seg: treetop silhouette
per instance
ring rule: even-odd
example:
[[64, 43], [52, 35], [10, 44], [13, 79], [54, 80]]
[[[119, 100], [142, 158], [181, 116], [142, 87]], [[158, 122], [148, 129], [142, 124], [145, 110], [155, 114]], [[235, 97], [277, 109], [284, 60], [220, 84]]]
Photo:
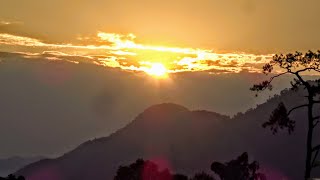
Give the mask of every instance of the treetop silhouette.
[[264, 174], [258, 172], [259, 168], [259, 165], [257, 161], [252, 161], [254, 162], [250, 163], [249, 164], [248, 155], [245, 151], [244, 153], [240, 155], [237, 159], [224, 163], [217, 162], [213, 162], [211, 166], [211, 170], [215, 172], [220, 178], [222, 180], [266, 180], [266, 178]]
[[[140, 159], [133, 163], [127, 166], [120, 166], [114, 179], [115, 180], [215, 180], [215, 178], [206, 172], [196, 173], [193, 177], [189, 179], [188, 176], [181, 174], [173, 174], [167, 169], [160, 171], [158, 165], [151, 161]], [[248, 154], [245, 152], [234, 160], [224, 163], [217, 162], [213, 162], [211, 166], [211, 170], [217, 174], [220, 178], [220, 180], [266, 180], [265, 175], [259, 172], [259, 165], [257, 161], [249, 162], [248, 158]]]
[[[314, 116], [314, 106], [320, 103], [319, 95], [320, 93], [320, 79], [313, 82], [305, 80], [303, 73], [309, 72], [320, 73], [320, 51], [315, 52], [309, 51], [304, 54], [300, 52], [291, 53], [284, 55], [282, 54], [278, 55], [274, 55], [271, 61], [263, 66], [263, 71], [266, 75], [271, 74], [271, 78], [270, 79], [254, 85], [249, 89], [258, 93], [267, 89], [272, 90], [272, 84], [273, 80], [286, 74], [293, 75], [293, 79], [291, 82], [291, 90], [297, 90], [301, 87], [306, 90], [305, 98], [307, 98], [307, 104], [301, 104], [288, 110], [282, 101], [272, 113], [269, 120], [262, 125], [264, 128], [269, 127], [275, 135], [279, 129], [287, 129], [289, 134], [293, 133], [295, 126], [295, 121], [290, 119], [289, 115], [294, 111], [301, 108], [307, 108], [307, 112], [306, 119], [308, 126], [306, 145], [306, 151], [305, 172], [304, 176], [306, 180], [310, 179], [312, 169], [316, 167], [320, 164], [317, 160], [320, 148], [320, 145], [313, 145], [313, 134], [314, 128], [318, 125], [320, 116]], [[274, 69], [277, 68], [282, 72], [278, 72]]]

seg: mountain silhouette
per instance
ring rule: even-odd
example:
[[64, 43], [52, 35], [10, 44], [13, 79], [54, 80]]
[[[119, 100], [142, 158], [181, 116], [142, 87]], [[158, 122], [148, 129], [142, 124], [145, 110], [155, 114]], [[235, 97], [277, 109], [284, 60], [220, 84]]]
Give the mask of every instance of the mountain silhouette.
[[207, 111], [192, 111], [182, 106], [169, 103], [161, 104], [152, 106], [140, 114], [128, 125], [107, 137], [87, 141], [71, 151], [58, 158], [39, 161], [20, 170], [15, 174], [24, 176], [29, 180], [38, 180], [42, 179], [51, 180], [111, 180], [114, 176], [118, 167], [133, 162], [138, 158], [148, 159], [173, 172], [190, 175], [203, 170], [209, 172], [212, 161], [220, 161], [224, 162], [236, 156], [240, 153], [246, 151], [256, 160], [260, 163], [262, 170], [269, 179], [302, 179], [304, 163], [305, 127], [305, 110], [299, 110], [291, 114], [293, 118], [297, 120], [297, 128], [293, 134], [289, 135], [285, 132], [275, 136], [267, 129], [262, 128], [262, 123], [268, 120], [270, 114], [279, 102], [283, 102], [289, 107], [303, 103], [303, 90], [296, 92], [284, 89], [281, 94], [271, 98], [266, 102], [244, 113], [239, 113], [234, 118]]
[[29, 157], [23, 157], [16, 156], [12, 157], [3, 159], [0, 159], [0, 176], [6, 176], [29, 164], [40, 160], [41, 159], [45, 158], [41, 156]]

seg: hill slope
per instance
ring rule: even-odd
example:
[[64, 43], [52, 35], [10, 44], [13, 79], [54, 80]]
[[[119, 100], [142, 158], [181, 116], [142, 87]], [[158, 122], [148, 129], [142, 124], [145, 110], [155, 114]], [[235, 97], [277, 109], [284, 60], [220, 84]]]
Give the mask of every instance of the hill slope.
[[112, 179], [118, 167], [140, 158], [151, 159], [166, 165], [172, 171], [190, 174], [202, 170], [208, 170], [212, 161], [227, 161], [246, 151], [256, 160], [261, 163], [263, 171], [267, 173], [270, 179], [279, 179], [283, 177], [290, 179], [302, 179], [303, 171], [305, 130], [303, 120], [305, 111], [299, 110], [292, 114], [298, 125], [294, 134], [290, 136], [284, 133], [274, 136], [267, 130], [261, 127], [262, 122], [267, 120], [272, 110], [276, 107], [278, 102], [283, 101], [289, 106], [293, 106], [302, 103], [302, 92], [295, 94], [290, 91], [284, 91], [281, 95], [273, 98], [258, 107], [243, 114], [239, 114], [233, 118], [206, 111], [191, 111], [181, 106], [173, 104], [163, 104], [152, 106], [139, 115], [126, 127], [107, 137], [86, 142], [74, 150], [56, 159], [42, 161], [29, 165], [16, 173], [24, 175], [30, 180], [44, 179], [49, 180], [99, 180]]
[[17, 157], [12, 157], [4, 159], [0, 159], [0, 175], [1, 177], [5, 177], [11, 173], [13, 173], [18, 170], [18, 169], [23, 167], [29, 164], [37, 161], [44, 158], [40, 156], [27, 158], [19, 157], [15, 156]]

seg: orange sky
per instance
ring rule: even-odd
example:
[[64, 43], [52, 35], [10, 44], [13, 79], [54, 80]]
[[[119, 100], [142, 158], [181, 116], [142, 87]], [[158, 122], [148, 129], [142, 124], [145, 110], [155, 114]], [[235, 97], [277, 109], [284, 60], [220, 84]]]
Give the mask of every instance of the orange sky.
[[320, 4], [319, 0], [270, 0], [266, 1], [254, 0], [200, 0], [196, 1], [186, 0], [139, 0], [135, 1], [129, 0], [90, 0], [57, 0], [53, 1], [45, 0], [2, 0], [0, 4], [0, 51], [21, 52], [36, 56], [54, 56], [55, 60], [62, 59], [70, 60], [70, 57], [79, 57], [96, 64], [131, 70], [143, 70], [150, 67], [154, 63], [162, 63], [170, 72], [189, 71], [206, 71], [218, 73], [247, 71], [256, 72], [275, 53], [284, 53], [297, 50], [304, 51], [309, 49], [315, 50], [320, 48], [320, 23], [317, 23], [319, 17], [317, 8]]
[[[70, 44], [72, 43], [47, 43], [38, 39], [8, 34], [0, 34], [0, 41], [2, 48], [6, 48], [20, 53], [29, 58], [36, 58], [41, 57], [50, 60], [65, 60], [70, 62], [79, 63], [86, 62], [109, 67], [120, 68], [125, 70], [138, 71], [143, 71], [152, 74], [156, 74], [163, 75], [167, 73], [172, 73], [188, 71], [206, 71], [214, 73], [240, 72], [245, 70], [251, 72], [259, 72], [262, 65], [269, 61], [272, 55], [259, 55], [244, 53], [216, 53], [212, 50], [197, 48], [176, 47], [170, 46], [142, 44], [135, 41], [136, 36], [132, 34], [124, 35], [120, 34], [99, 32], [96, 36], [77, 37], [78, 43]], [[159, 74], [159, 69], [163, 72]]]

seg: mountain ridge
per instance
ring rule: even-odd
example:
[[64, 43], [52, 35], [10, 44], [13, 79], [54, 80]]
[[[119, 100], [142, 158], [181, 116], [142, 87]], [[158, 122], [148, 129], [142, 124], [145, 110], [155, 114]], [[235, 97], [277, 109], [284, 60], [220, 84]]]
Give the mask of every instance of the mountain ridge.
[[[118, 166], [126, 164], [133, 161], [138, 158], [153, 159], [162, 159], [169, 162], [173, 171], [189, 174], [202, 170], [209, 170], [210, 163], [217, 160], [226, 161], [235, 157], [241, 152], [246, 151], [262, 164], [263, 170], [269, 172], [270, 177], [277, 177], [292, 179], [300, 179], [302, 174], [298, 170], [302, 172], [304, 157], [304, 133], [303, 126], [299, 126], [292, 136], [285, 135], [285, 133], [275, 136], [268, 130], [261, 127], [262, 122], [266, 121], [271, 112], [281, 100], [293, 106], [297, 103], [303, 102], [302, 93], [294, 94], [289, 90], [285, 90], [279, 95], [269, 99], [266, 103], [259, 105], [255, 108], [231, 118], [227, 116], [208, 111], [199, 110], [191, 111], [182, 106], [170, 103], [159, 104], [146, 109], [143, 113], [139, 114], [131, 123], [107, 137], [100, 138], [95, 140], [87, 141], [73, 150], [58, 158], [44, 163], [39, 163], [28, 166], [18, 171], [17, 174], [24, 175], [31, 180], [36, 180], [44, 177], [41, 168], [52, 170], [59, 173], [62, 177], [56, 177], [52, 180], [71, 180], [79, 179], [83, 180], [96, 179], [112, 179]], [[304, 110], [293, 113], [294, 118], [303, 119]], [[287, 159], [286, 156], [292, 156], [296, 159]], [[303, 124], [299, 120], [297, 124]]]
[[4, 158], [0, 159], [0, 176], [6, 176], [11, 173], [13, 173], [18, 170], [24, 166], [29, 164], [40, 160], [46, 158], [43, 156], [23, 157], [19, 156], [11, 156], [13, 157]]

